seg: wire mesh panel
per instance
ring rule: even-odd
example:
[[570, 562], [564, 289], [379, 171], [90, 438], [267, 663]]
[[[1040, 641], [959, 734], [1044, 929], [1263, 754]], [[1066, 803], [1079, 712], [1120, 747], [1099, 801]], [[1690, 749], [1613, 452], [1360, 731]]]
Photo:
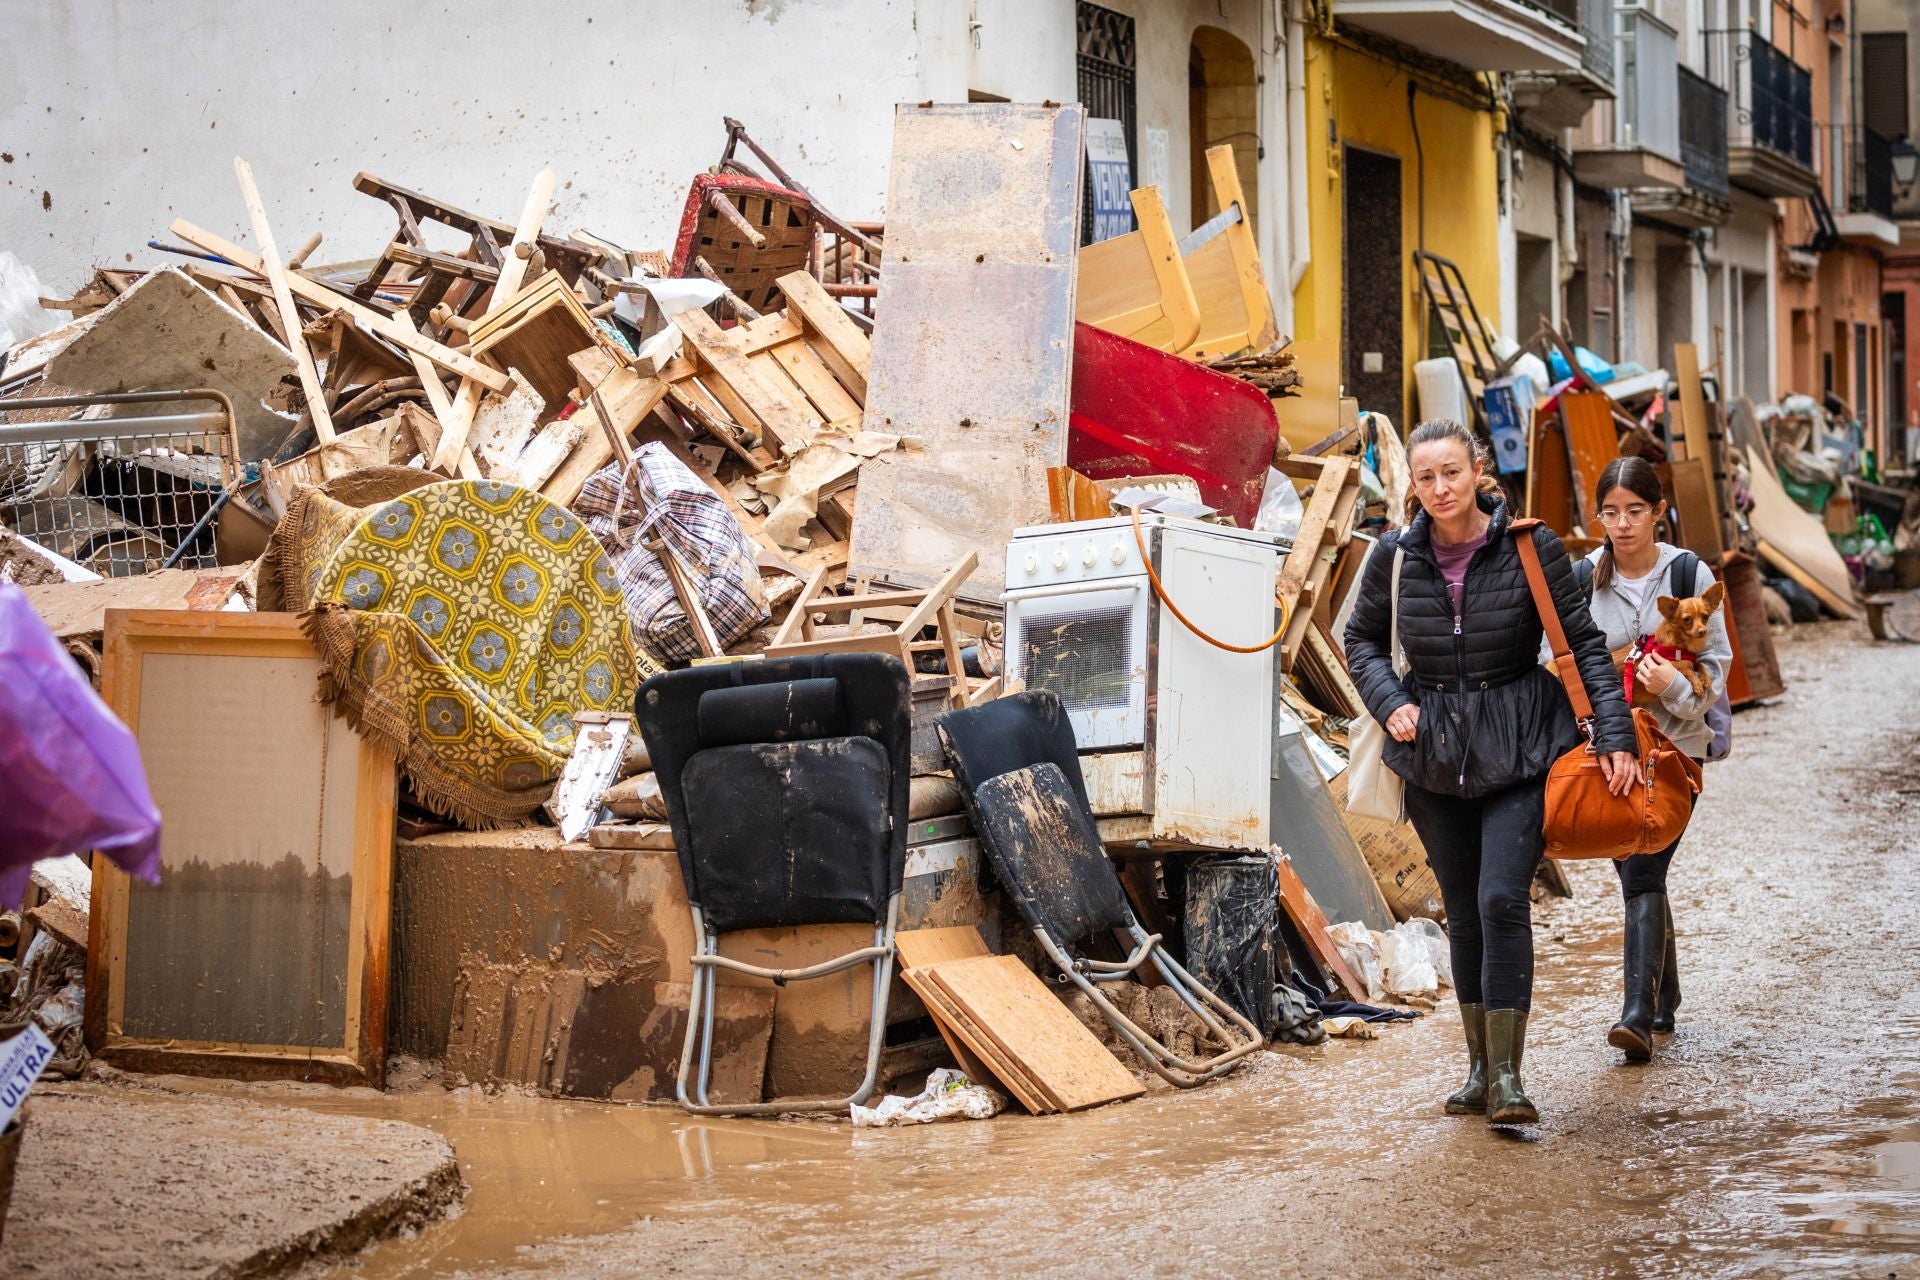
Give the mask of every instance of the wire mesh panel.
[[[43, 547], [106, 577], [133, 576], [165, 567], [211, 567], [217, 563], [216, 511], [238, 476], [231, 404], [216, 390], [0, 399], [0, 522]], [[215, 404], [210, 411], [105, 416], [109, 411], [197, 400]]]

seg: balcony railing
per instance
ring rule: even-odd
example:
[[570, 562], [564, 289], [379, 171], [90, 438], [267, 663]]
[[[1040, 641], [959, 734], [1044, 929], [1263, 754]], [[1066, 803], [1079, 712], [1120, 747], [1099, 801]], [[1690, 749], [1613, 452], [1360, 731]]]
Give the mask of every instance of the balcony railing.
[[1822, 131], [1830, 150], [1826, 174], [1830, 201], [1835, 208], [1851, 213], [1869, 213], [1892, 219], [1894, 206], [1891, 155], [1891, 144], [1887, 138], [1864, 126], [1828, 126]]
[[1730, 112], [1728, 119], [1729, 141], [1733, 147], [1763, 147], [1808, 169], [1813, 166], [1812, 75], [1756, 32], [1745, 28], [1707, 31], [1708, 76], [1727, 87]]
[[1580, 27], [1579, 0], [1519, 0], [1523, 5], [1561, 19], [1570, 27]]
[[1619, 33], [1615, 46], [1617, 71], [1616, 146], [1643, 148], [1675, 160], [1681, 159], [1680, 111], [1677, 99], [1679, 71], [1677, 33], [1645, 9], [1618, 11]]
[[1726, 92], [1686, 67], [1678, 67], [1679, 139], [1681, 156], [1688, 187], [1725, 201], [1729, 197], [1727, 103]]
[[1582, 64], [1586, 72], [1600, 83], [1610, 86], [1615, 84], [1615, 30], [1612, 0], [1580, 0], [1578, 27], [1585, 41], [1582, 53]]

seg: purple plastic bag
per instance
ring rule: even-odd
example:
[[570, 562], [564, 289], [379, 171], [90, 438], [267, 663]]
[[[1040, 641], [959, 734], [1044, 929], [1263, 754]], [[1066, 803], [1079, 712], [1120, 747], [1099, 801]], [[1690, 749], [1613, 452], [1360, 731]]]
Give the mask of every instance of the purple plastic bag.
[[127, 873], [154, 883], [158, 881], [160, 816], [150, 794], [136, 740], [90, 686], [75, 663], [35, 613], [18, 586], [0, 583], [0, 906], [15, 908], [23, 901], [32, 865], [42, 859], [91, 849], [104, 852]]

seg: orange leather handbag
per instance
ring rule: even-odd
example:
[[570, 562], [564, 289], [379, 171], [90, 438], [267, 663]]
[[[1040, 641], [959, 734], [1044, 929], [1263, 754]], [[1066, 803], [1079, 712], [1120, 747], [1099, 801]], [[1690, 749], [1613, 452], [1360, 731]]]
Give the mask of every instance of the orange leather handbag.
[[1612, 796], [1591, 739], [1593, 711], [1544, 575], [1531, 529], [1539, 520], [1514, 521], [1512, 528], [1538, 612], [1555, 654], [1554, 669], [1565, 688], [1586, 741], [1563, 755], [1551, 768], [1546, 784], [1544, 832], [1547, 856], [1558, 859], [1619, 858], [1663, 850], [1683, 835], [1702, 784], [1701, 767], [1677, 748], [1659, 728], [1651, 712], [1643, 708], [1632, 710], [1644, 782], [1623, 797]]

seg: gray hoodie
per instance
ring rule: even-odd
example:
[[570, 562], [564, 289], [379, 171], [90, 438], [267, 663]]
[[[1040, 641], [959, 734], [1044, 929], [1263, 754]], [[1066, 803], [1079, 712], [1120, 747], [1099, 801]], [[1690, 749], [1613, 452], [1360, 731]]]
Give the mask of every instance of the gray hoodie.
[[[1699, 655], [1699, 664], [1711, 680], [1711, 690], [1705, 695], [1696, 694], [1689, 680], [1675, 679], [1659, 696], [1659, 706], [1653, 710], [1660, 728], [1687, 756], [1705, 758], [1711, 737], [1704, 717], [1725, 689], [1733, 653], [1725, 624], [1725, 603], [1710, 618], [1706, 650]], [[1633, 634], [1634, 608], [1630, 598], [1616, 586], [1594, 587], [1590, 609], [1595, 622], [1605, 634], [1609, 649], [1617, 650], [1638, 640], [1641, 634]], [[1684, 598], [1703, 594], [1715, 579], [1707, 565], [1701, 561], [1691, 588], [1668, 581], [1657, 582], [1650, 590], [1641, 623], [1644, 634], [1650, 634], [1661, 622], [1655, 601], [1660, 594]], [[1667, 543], [1659, 543], [1655, 574], [1665, 578], [1680, 550]], [[1596, 549], [1587, 559], [1597, 565], [1601, 551]]]

